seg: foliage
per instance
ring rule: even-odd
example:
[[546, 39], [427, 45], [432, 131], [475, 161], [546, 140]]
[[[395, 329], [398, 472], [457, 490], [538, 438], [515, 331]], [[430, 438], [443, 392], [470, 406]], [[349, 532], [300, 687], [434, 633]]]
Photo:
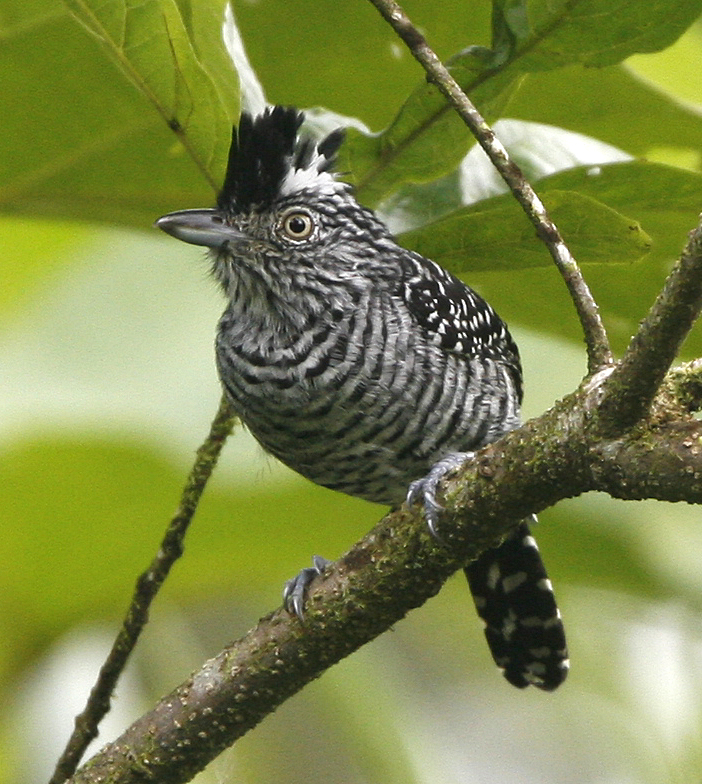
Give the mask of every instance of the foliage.
[[[82, 617], [118, 618], [135, 573], [147, 562], [217, 399], [208, 343], [218, 308], [188, 250], [136, 235], [164, 211], [212, 203], [240, 102], [238, 78], [221, 39], [224, 0], [113, 0], [0, 0], [0, 244], [6, 249], [0, 298], [5, 333], [1, 486], [9, 489], [5, 502], [7, 567], [3, 569], [0, 670], [13, 682], [30, 658]], [[693, 21], [702, 9], [700, 0], [496, 0], [491, 30], [488, 3], [414, 1], [406, 7], [487, 117], [550, 123], [617, 146], [634, 159], [581, 160], [573, 146], [573, 169], [554, 171], [552, 150], [539, 146], [536, 130], [526, 124], [519, 159], [530, 171], [585, 270], [616, 346], [621, 349], [652, 301], [702, 205], [699, 159], [702, 125], [698, 111], [636, 73], [643, 61], [628, 56], [672, 47], [676, 55], [673, 88], [700, 71], [691, 59], [702, 34]], [[524, 217], [494, 183], [485, 184], [485, 201], [465, 203], [469, 136], [369, 5], [318, 0], [235, 2], [236, 19], [253, 66], [271, 101], [327, 108], [379, 131], [349, 130], [343, 165], [364, 200], [408, 230], [403, 239], [478, 286], [522, 336], [532, 412], [578, 381], [580, 333], [566, 293]], [[277, 585], [306, 561], [311, 550], [339, 553], [377, 517], [378, 509], [300, 483], [278, 468], [262, 471], [246, 441], [230, 444], [232, 463], [204, 503], [184, 561], [168, 590], [172, 601], [212, 614], [215, 597], [248, 591], [243, 624], [278, 602]], [[565, 696], [584, 724], [608, 712], [592, 706], [614, 683], [619, 695], [610, 712], [631, 709], [631, 698], [610, 669], [598, 669], [596, 637], [611, 645], [609, 664], [618, 662], [620, 638], [594, 623], [593, 590], [604, 591], [616, 614], [624, 606], [614, 592], [625, 592], [641, 625], [682, 595], [669, 625], [691, 646], [689, 629], [699, 609], [699, 579], [691, 566], [682, 577], [671, 567], [698, 540], [689, 514], [677, 515], [671, 544], [656, 525], [661, 506], [645, 505], [638, 511], [592, 499], [552, 513], [540, 532], [572, 624], [576, 688], [590, 697]], [[444, 637], [465, 615], [443, 603], [434, 621], [426, 610], [409, 625], [411, 700], [396, 675], [380, 678], [388, 664], [379, 653], [366, 654], [372, 675], [348, 668], [347, 695], [323, 712], [344, 738], [332, 753], [356, 760], [359, 748], [373, 748], [360, 765], [369, 779], [433, 780], [405, 734], [396, 768], [382, 755], [384, 740], [402, 730], [400, 717], [370, 740], [362, 719], [369, 709], [357, 692], [389, 680], [382, 699], [416, 717], [427, 675], [441, 685], [443, 711], [459, 711], [434, 659], [446, 656], [452, 679], [465, 678], [465, 646]], [[630, 734], [631, 765], [609, 752], [634, 780], [675, 780], [660, 768], [693, 770], [699, 742], [675, 745], [656, 726], [657, 752], [643, 743], [651, 728]], [[496, 703], [530, 721], [540, 695], [498, 695]], [[590, 729], [585, 780], [607, 780], [595, 758], [601, 738]], [[281, 749], [300, 747], [276, 725]], [[241, 754], [261, 765], [253, 739]], [[97, 231], [84, 222], [119, 225], [121, 230]], [[335, 520], [336, 531], [314, 531], [321, 520]], [[699, 333], [688, 341], [689, 352], [702, 353]], [[329, 684], [318, 687], [319, 703], [328, 702]], [[388, 657], [399, 658], [394, 643], [383, 642]], [[506, 687], [487, 676], [490, 694]], [[485, 720], [504, 726], [498, 710]], [[619, 727], [619, 719], [608, 714], [605, 726]], [[558, 706], [546, 722], [557, 725]]]

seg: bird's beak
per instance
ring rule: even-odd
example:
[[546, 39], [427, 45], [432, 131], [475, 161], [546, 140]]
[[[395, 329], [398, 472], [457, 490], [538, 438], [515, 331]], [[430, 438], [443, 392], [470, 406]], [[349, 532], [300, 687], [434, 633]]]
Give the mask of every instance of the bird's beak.
[[192, 209], [173, 212], [163, 216], [156, 221], [154, 225], [174, 237], [188, 243], [214, 248], [220, 248], [226, 243], [230, 242], [234, 244], [245, 239], [245, 235], [226, 224], [221, 213], [215, 209]]

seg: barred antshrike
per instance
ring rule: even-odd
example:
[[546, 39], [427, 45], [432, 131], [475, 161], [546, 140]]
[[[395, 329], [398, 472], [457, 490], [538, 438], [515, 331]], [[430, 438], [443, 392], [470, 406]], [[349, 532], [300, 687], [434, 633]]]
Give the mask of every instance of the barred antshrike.
[[[422, 499], [433, 533], [440, 509], [434, 497], [439, 479], [478, 449], [518, 426], [523, 381], [518, 350], [505, 324], [479, 295], [432, 261], [399, 246], [375, 214], [357, 203], [350, 187], [331, 171], [344, 134], [338, 129], [318, 143], [300, 134], [304, 114], [278, 105], [254, 117], [244, 112], [234, 132], [224, 184], [214, 209], [186, 210], [163, 216], [156, 225], [181, 240], [210, 248], [214, 272], [229, 300], [218, 326], [216, 353], [219, 374], [229, 402], [261, 445], [288, 466], [321, 485], [372, 501], [395, 506]], [[565, 678], [568, 665], [564, 633], [550, 583], [526, 522], [464, 569], [495, 661], [513, 685], [555, 689]], [[315, 564], [286, 585], [287, 608], [301, 616], [306, 584], [327, 562], [315, 558]]]

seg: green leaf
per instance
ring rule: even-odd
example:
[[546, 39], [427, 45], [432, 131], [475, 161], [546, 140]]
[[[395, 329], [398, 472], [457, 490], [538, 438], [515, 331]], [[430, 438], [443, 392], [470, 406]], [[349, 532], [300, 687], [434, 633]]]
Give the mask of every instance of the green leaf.
[[698, 19], [673, 45], [658, 53], [651, 55], [635, 55], [626, 62], [627, 67], [665, 95], [678, 100], [691, 102], [693, 105], [699, 103], [700, 97], [698, 74], [702, 68], [702, 25]]
[[[405, 183], [424, 183], [449, 173], [456, 168], [475, 141], [462, 121], [433, 85], [423, 82], [410, 95], [389, 127], [379, 135], [367, 136], [355, 130], [350, 131], [340, 159], [340, 169], [350, 171], [360, 200], [366, 204], [373, 205]], [[517, 84], [513, 72], [493, 73], [484, 64], [476, 51], [472, 48], [451, 61], [450, 70], [463, 89], [481, 106], [481, 111], [489, 121], [496, 119], [506, 106]]]
[[514, 53], [519, 43], [527, 39], [530, 31], [525, 0], [493, 0], [492, 32], [493, 36], [492, 43], [494, 58], [492, 65], [496, 67], [507, 61]]
[[698, 150], [702, 149], [702, 117], [694, 107], [685, 105], [637, 77], [625, 66], [601, 69], [591, 69], [578, 66], [527, 75], [507, 110], [509, 116], [558, 126], [581, 132], [612, 144], [636, 156], [644, 156], [655, 146], [680, 146]]
[[[575, 63], [591, 66], [613, 65], [634, 53], [656, 51], [672, 43], [694, 20], [702, 10], [702, 0], [560, 0], [556, 3], [549, 0], [503, 0], [493, 5], [493, 45], [497, 47], [490, 59], [480, 47], [470, 47], [450, 62], [452, 74], [489, 122], [501, 112], [525, 73], [548, 70]], [[460, 127], [460, 122], [434, 86], [422, 83], [410, 96], [390, 126], [379, 135], [364, 138], [358, 131], [349, 137], [344, 162], [353, 175], [360, 199], [372, 207], [403, 184], [424, 182], [447, 174], [471, 147], [473, 141]]]
[[23, 15], [12, 13], [14, 6], [6, 0], [0, 9], [4, 25], [0, 39], [0, 142], [0, 208], [3, 212], [112, 222], [147, 228], [158, 214], [174, 208], [212, 203], [213, 195], [201, 171], [147, 100], [105, 56], [104, 48], [77, 23], [62, 5], [44, 0], [42, 9], [23, 7]]
[[514, 57], [522, 71], [546, 70], [578, 62], [590, 66], [615, 65], [632, 54], [658, 51], [673, 43], [702, 12], [702, 2], [698, 0], [555, 0], [532, 0], [527, 4], [531, 35], [523, 39]]
[[[650, 252], [643, 261], [635, 266], [613, 264], [591, 265], [585, 271], [585, 276], [599, 306], [615, 350], [623, 350], [660, 290], [672, 263], [681, 253], [688, 232], [697, 225], [702, 201], [702, 175], [658, 164], [635, 161], [604, 166], [581, 167], [557, 173], [536, 183], [537, 193], [547, 193], [550, 189], [571, 190], [596, 199], [620, 213], [633, 217], [652, 240]], [[510, 275], [510, 285], [506, 286], [504, 274], [488, 272], [472, 274], [469, 282], [478, 288], [507, 320], [582, 343], [582, 334], [564, 286], [554, 268], [514, 270]], [[694, 329], [686, 344], [688, 352], [702, 352], [702, 335]]]
[[636, 218], [653, 238], [652, 257], [664, 263], [678, 257], [688, 231], [695, 226], [702, 203], [702, 175], [668, 166], [640, 161], [593, 167], [580, 167], [560, 172], [542, 180], [537, 185], [537, 190], [542, 191], [552, 188], [576, 189], [580, 193], [598, 199], [614, 209], [624, 211]]
[[[475, 270], [505, 270], [552, 265], [552, 260], [545, 247], [535, 236], [534, 229], [510, 193], [467, 207], [416, 230], [400, 235], [402, 244], [436, 261], [458, 275]], [[649, 251], [651, 240], [638, 223], [591, 197], [573, 191], [550, 189], [542, 191], [543, 200], [575, 257], [582, 263], [629, 262], [637, 261]]]
[[[213, 187], [217, 187], [226, 159], [232, 123], [238, 114], [238, 80], [232, 66], [227, 64], [221, 33], [225, 0], [209, 3], [200, 0], [187, 8], [192, 25], [187, 27], [175, 0], [112, 0], [107, 3], [96, 0], [64, 0], [70, 11], [102, 44], [110, 56], [134, 84], [154, 105], [167, 122], [179, 135], [191, 156]], [[209, 65], [217, 80], [212, 78]]]

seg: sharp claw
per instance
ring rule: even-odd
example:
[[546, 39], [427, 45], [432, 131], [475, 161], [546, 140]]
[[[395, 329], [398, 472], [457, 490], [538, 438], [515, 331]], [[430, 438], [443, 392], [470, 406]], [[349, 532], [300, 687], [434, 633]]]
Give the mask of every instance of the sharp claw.
[[438, 542], [445, 545], [445, 542], [438, 532], [438, 525], [440, 512], [444, 510], [444, 507], [438, 504], [433, 497], [431, 498], [425, 496], [425, 503], [424, 508], [426, 521], [431, 535]]
[[437, 502], [435, 496], [438, 479], [434, 479], [426, 476], [425, 478], [412, 482], [408, 490], [406, 500], [407, 506], [412, 506], [422, 500], [425, 517], [430, 533], [434, 539], [443, 544], [444, 543], [437, 531], [438, 526], [439, 516], [444, 507]]
[[409, 486], [406, 498], [406, 502], [407, 506], [412, 506], [416, 504], [421, 493], [421, 489], [423, 484], [423, 480], [419, 479], [412, 482]]
[[285, 583], [283, 591], [283, 605], [288, 612], [297, 616], [301, 621], [304, 620], [304, 605], [306, 592], [309, 585], [316, 577], [322, 575], [328, 565], [333, 562], [320, 556], [315, 555], [313, 558], [313, 566], [302, 569], [299, 574], [290, 579]]
[[421, 499], [423, 503], [425, 518], [432, 537], [441, 544], [446, 544], [438, 532], [438, 524], [440, 513], [445, 509], [436, 500], [436, 489], [444, 475], [467, 460], [472, 459], [473, 452], [454, 453], [437, 462], [425, 477], [414, 481], [409, 486], [406, 498], [407, 506], [413, 506]]
[[304, 621], [304, 603], [299, 595], [296, 594], [290, 597], [290, 602], [292, 610], [295, 615], [300, 621]]

